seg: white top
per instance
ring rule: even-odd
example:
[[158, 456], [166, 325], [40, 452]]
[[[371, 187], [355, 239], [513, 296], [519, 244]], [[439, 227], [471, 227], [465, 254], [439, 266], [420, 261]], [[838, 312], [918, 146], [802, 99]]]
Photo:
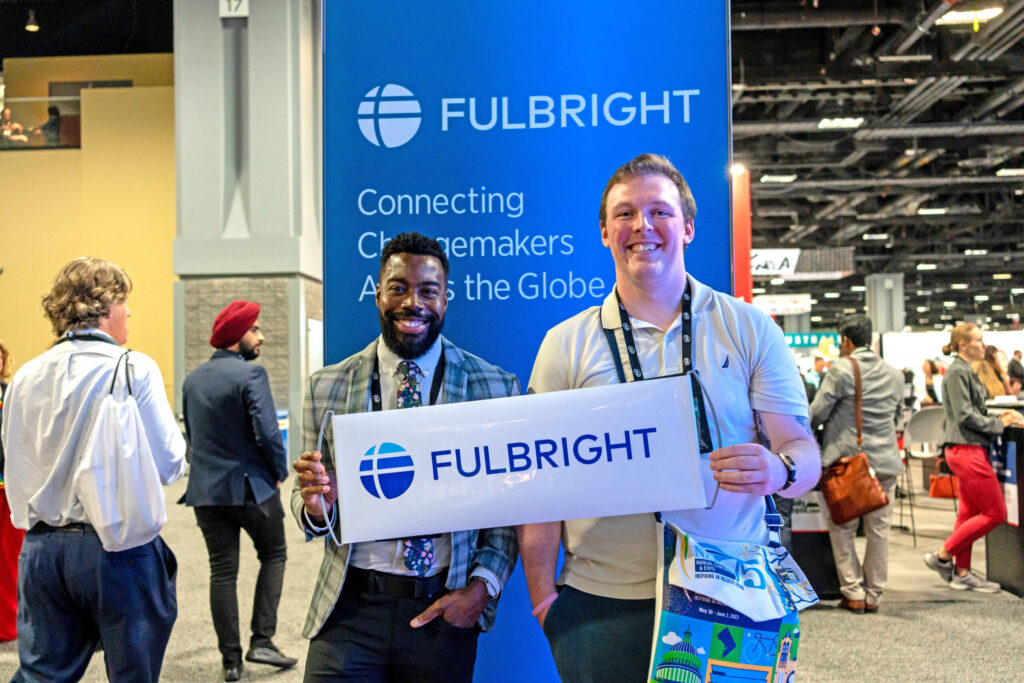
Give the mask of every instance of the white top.
[[[361, 569], [382, 571], [391, 574], [417, 576], [404, 563], [402, 539], [357, 543], [352, 545], [349, 563]], [[383, 411], [396, 409], [398, 388], [400, 381], [398, 377], [398, 365], [403, 359], [395, 354], [380, 337], [377, 346], [377, 356], [380, 373], [381, 401]], [[430, 388], [436, 371], [442, 347], [439, 339], [419, 358], [413, 359], [423, 375], [419, 380], [423, 406], [431, 405]], [[434, 562], [425, 576], [432, 576], [447, 568], [451, 560], [451, 535], [443, 534], [434, 539]]]
[[[688, 276], [692, 294], [693, 364], [708, 392], [705, 399], [714, 447], [758, 441], [753, 410], [807, 417], [806, 393], [794, 359], [786, 345], [781, 329], [764, 313], [737, 298], [717, 292]], [[657, 541], [653, 514], [565, 521], [563, 528], [564, 563], [559, 582], [596, 595], [625, 599], [641, 599], [654, 597]], [[540, 347], [527, 391], [543, 392], [616, 383], [619, 377], [603, 329], [615, 329], [625, 374], [630, 375], [615, 293], [611, 293], [601, 306], [594, 306], [550, 329]], [[670, 518], [688, 532], [712, 538], [763, 543], [767, 540], [764, 497], [720, 491], [713, 509], [675, 511]], [[681, 372], [682, 326], [678, 317], [667, 331], [630, 317], [640, 362], [645, 378]], [[709, 503], [717, 485], [703, 455], [701, 471]], [[722, 434], [722, 444], [717, 441], [712, 405]]]
[[[89, 521], [72, 489], [73, 474], [82, 454], [80, 448], [94, 420], [102, 398], [109, 392], [116, 362], [125, 350], [112, 341], [75, 341], [60, 343], [28, 362], [16, 373], [6, 394], [3, 416], [2, 435], [6, 458], [5, 485], [14, 527], [28, 529], [40, 521], [53, 526]], [[168, 485], [185, 472], [185, 442], [166, 397], [161, 373], [156, 363], [142, 352], [131, 351], [128, 364], [134, 396], [138, 405], [157, 470], [163, 483]], [[79, 332], [110, 338], [105, 333], [92, 329]]]

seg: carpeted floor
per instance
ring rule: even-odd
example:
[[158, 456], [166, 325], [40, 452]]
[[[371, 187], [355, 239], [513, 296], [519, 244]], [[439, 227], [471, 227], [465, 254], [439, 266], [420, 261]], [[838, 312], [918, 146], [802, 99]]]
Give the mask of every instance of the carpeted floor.
[[[1006, 591], [991, 596], [951, 590], [921, 562], [925, 551], [936, 549], [954, 522], [951, 502], [918, 498], [917, 516], [918, 548], [914, 548], [910, 534], [894, 530], [891, 543], [889, 587], [878, 615], [854, 615], [837, 608], [832, 600], [803, 612], [799, 667], [800, 681], [1018, 681], [1024, 678], [1024, 649], [1020, 635], [1024, 632], [1024, 601]], [[164, 660], [163, 681], [221, 681], [220, 661], [208, 607], [208, 566], [205, 546], [191, 510], [172, 504], [164, 537], [179, 557], [179, 616]], [[286, 526], [289, 537], [289, 559], [279, 616], [277, 644], [287, 654], [300, 658], [300, 666], [284, 672], [266, 666], [250, 665], [243, 671], [243, 680], [264, 680], [279, 683], [300, 681], [307, 644], [300, 634], [322, 553], [319, 543], [306, 544], [289, 515]], [[239, 589], [241, 618], [245, 635], [257, 565], [250, 543], [243, 542]], [[17, 666], [16, 642], [0, 644], [0, 679], [7, 681]], [[85, 681], [105, 681], [102, 656], [96, 655], [86, 675]], [[178, 500], [185, 487], [183, 480], [167, 488], [167, 501]], [[975, 567], [984, 572], [984, 545], [975, 546]]]

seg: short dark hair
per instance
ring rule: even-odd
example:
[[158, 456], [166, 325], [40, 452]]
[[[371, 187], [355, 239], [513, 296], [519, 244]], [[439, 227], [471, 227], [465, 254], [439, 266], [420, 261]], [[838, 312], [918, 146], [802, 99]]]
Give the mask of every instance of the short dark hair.
[[645, 153], [638, 156], [618, 168], [608, 182], [602, 196], [599, 211], [600, 226], [604, 226], [606, 221], [606, 208], [607, 196], [613, 187], [633, 177], [651, 175], [661, 175], [673, 182], [679, 191], [684, 220], [694, 220], [697, 212], [696, 204], [689, 186], [681, 174], [666, 156], [649, 153]]
[[849, 338], [852, 343], [857, 347], [867, 346], [870, 344], [872, 335], [872, 325], [870, 320], [865, 314], [849, 314], [842, 317], [839, 322], [838, 328], [840, 336]]
[[383, 273], [385, 266], [391, 257], [396, 254], [407, 253], [436, 257], [441, 263], [446, 280], [449, 276], [449, 262], [443, 249], [437, 240], [412, 231], [399, 234], [386, 243], [381, 253], [379, 275]]

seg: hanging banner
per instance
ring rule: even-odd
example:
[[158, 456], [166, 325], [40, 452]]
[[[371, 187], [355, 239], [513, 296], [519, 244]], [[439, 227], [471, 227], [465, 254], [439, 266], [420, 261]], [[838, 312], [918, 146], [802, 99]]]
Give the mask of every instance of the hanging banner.
[[650, 381], [400, 410], [341, 415], [333, 417], [334, 449], [338, 465], [338, 495], [342, 542], [349, 543], [518, 524], [705, 507], [706, 501], [699, 459], [690, 379], [670, 376]]
[[[323, 127], [324, 363], [336, 363], [363, 348], [379, 328], [374, 299], [381, 248], [398, 233], [413, 230], [440, 239], [451, 261], [445, 335], [458, 345], [518, 375], [525, 387], [539, 344], [550, 327], [602, 301], [614, 286], [614, 262], [600, 238], [598, 209], [605, 184], [618, 167], [642, 152], [666, 154], [685, 176], [697, 203], [696, 236], [686, 253], [687, 271], [712, 288], [732, 291], [730, 172], [731, 72], [728, 3], [639, 0], [629, 3], [593, 0], [584, 5], [536, 0], [502, 3], [451, 0], [429, 3], [400, 0], [384, 3], [323, 0]], [[489, 637], [480, 640], [475, 678], [482, 683], [507, 678], [508, 652], [520, 653], [515, 674], [519, 680], [558, 681], [548, 646], [534, 618], [519, 570], [502, 592], [502, 614]], [[646, 53], [624, 48], [624, 25], [661, 27], [668, 37], [649, 39]]]
[[627, 13], [646, 25], [672, 27], [671, 49], [658, 49], [656, 57], [632, 55], [622, 50], [623, 6], [602, 0], [585, 5], [525, 0], [511, 4], [468, 1], [363, 3], [327, 0], [324, 4], [324, 261], [325, 363], [335, 363], [362, 348], [378, 328], [374, 299], [381, 251], [389, 239], [408, 230], [439, 239], [451, 262], [445, 334], [456, 343], [526, 380], [545, 330], [607, 297], [614, 285], [614, 262], [601, 240], [598, 211], [605, 184], [619, 166], [645, 151], [667, 155], [687, 179], [697, 203], [696, 237], [686, 253], [687, 271], [707, 285], [731, 292], [728, 4], [636, 0]]

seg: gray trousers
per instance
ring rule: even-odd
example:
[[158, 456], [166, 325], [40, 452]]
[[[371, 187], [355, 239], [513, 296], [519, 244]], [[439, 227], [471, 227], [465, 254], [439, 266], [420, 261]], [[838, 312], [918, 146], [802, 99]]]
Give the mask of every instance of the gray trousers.
[[828, 522], [831, 544], [841, 591], [848, 600], [863, 600], [872, 605], [878, 605], [887, 581], [888, 571], [888, 545], [894, 506], [894, 491], [897, 479], [897, 475], [886, 475], [877, 477], [890, 500], [887, 506], [863, 516], [866, 544], [863, 562], [858, 557], [855, 544], [855, 536], [860, 520], [854, 519], [842, 525], [835, 525], [829, 517]]

